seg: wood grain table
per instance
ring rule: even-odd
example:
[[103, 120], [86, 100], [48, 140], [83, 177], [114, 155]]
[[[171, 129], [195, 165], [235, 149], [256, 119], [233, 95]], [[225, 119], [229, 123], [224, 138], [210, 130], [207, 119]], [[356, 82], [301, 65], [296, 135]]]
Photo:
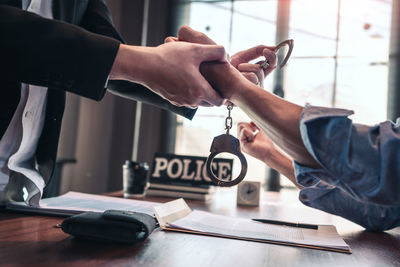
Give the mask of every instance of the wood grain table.
[[[14, 265], [73, 266], [159, 266], [167, 267], [194, 266], [228, 266], [232, 267], [241, 266], [249, 267], [262, 266], [400, 266], [400, 228], [382, 233], [366, 232], [360, 227], [343, 219], [304, 206], [297, 199], [297, 192], [288, 190], [278, 193], [264, 193], [261, 207], [246, 208], [236, 206], [235, 193], [232, 189], [222, 189], [217, 192], [215, 199], [208, 203], [196, 201], [188, 201], [190, 206], [194, 209], [206, 210], [220, 214], [250, 218], [259, 217], [322, 224], [334, 224], [343, 238], [350, 246], [353, 253], [349, 255], [340, 253], [278, 245], [170, 232], [156, 230], [145, 242], [134, 245], [121, 245], [81, 240], [71, 237], [54, 226], [62, 221], [62, 218], [19, 214], [3, 210], [0, 211], [0, 266]], [[152, 198], [147, 200], [163, 202], [171, 199], [163, 198]]]

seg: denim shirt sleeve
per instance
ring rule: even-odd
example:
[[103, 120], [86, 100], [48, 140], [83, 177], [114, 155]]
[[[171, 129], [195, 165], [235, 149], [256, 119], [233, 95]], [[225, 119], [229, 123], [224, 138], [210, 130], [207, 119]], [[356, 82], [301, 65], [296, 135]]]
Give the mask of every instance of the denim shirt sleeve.
[[400, 126], [389, 121], [383, 122], [375, 126], [367, 126], [353, 123], [348, 117], [353, 111], [340, 109], [306, 106], [303, 110], [300, 120], [300, 130], [303, 141], [307, 149], [317, 162], [321, 165], [321, 169], [310, 169], [297, 172], [296, 177], [301, 184], [313, 185], [320, 179], [333, 186], [353, 199], [362, 202], [400, 207]]
[[313, 169], [294, 162], [295, 173], [298, 183], [305, 187], [300, 191], [299, 198], [302, 203], [310, 207], [314, 208], [336, 215], [340, 216], [364, 227], [365, 229], [373, 231], [380, 231], [389, 230], [400, 225], [400, 207], [380, 205], [361, 201], [354, 198], [349, 194], [337, 187], [329, 184], [318, 178], [328, 175], [323, 169]]

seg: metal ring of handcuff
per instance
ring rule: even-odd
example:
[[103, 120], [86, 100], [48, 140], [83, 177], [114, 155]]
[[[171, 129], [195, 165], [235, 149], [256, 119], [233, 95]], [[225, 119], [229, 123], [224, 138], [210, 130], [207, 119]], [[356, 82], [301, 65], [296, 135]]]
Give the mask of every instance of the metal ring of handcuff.
[[[245, 157], [241, 152], [240, 147], [240, 143], [238, 139], [229, 134], [229, 131], [232, 127], [232, 122], [231, 111], [233, 107], [233, 104], [227, 106], [228, 110], [228, 116], [225, 121], [226, 133], [216, 137], [215, 136], [210, 149], [210, 154], [207, 159], [206, 164], [207, 173], [212, 182], [217, 185], [223, 187], [228, 187], [236, 185], [244, 179], [247, 172], [247, 162]], [[228, 181], [219, 179], [220, 178], [216, 177], [212, 169], [212, 163], [214, 158], [221, 153], [229, 153], [234, 155], [238, 157], [241, 163], [241, 171], [238, 177], [234, 179]], [[284, 59], [280, 65], [280, 69], [286, 64], [292, 52], [293, 48], [293, 40], [287, 40], [274, 47], [273, 51], [276, 53], [283, 47], [288, 44], [289, 49]], [[268, 59], [258, 64], [264, 69], [268, 68], [270, 65]]]
[[[228, 187], [233, 186], [241, 182], [244, 178], [247, 172], [247, 161], [243, 154], [241, 153], [239, 140], [232, 136], [226, 134], [222, 134], [222, 135], [215, 137], [211, 146], [210, 152], [211, 152], [207, 159], [206, 165], [208, 177], [218, 186], [224, 187]], [[212, 170], [212, 163], [214, 158], [219, 154], [224, 152], [229, 153], [236, 155], [239, 159], [241, 163], [242, 168], [240, 173], [238, 177], [232, 180], [226, 181], [222, 180], [215, 176], [214, 172]]]
[[[282, 48], [287, 45], [288, 47], [288, 51], [285, 57], [279, 66], [280, 69], [282, 69], [286, 64], [291, 55], [294, 45], [294, 40], [291, 39], [287, 40], [286, 40], [280, 43], [272, 49], [276, 53]], [[264, 69], [268, 68], [270, 64], [269, 64], [268, 60], [266, 60], [262, 62], [261, 61], [260, 66]]]

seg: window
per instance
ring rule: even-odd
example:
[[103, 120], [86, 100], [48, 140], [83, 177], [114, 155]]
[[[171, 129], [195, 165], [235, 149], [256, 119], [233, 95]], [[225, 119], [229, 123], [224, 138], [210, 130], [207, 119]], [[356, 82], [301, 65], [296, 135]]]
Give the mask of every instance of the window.
[[[391, 10], [391, 0], [354, 0], [350, 1], [330, 0], [291, 0], [289, 38], [294, 39], [295, 46], [285, 74], [285, 98], [300, 105], [308, 104], [355, 109], [354, 122], [373, 124], [386, 119], [387, 73]], [[202, 1], [178, 2], [179, 7], [185, 6], [186, 14], [182, 14], [187, 20], [183, 22], [195, 29], [203, 32], [219, 44], [224, 45], [232, 54], [259, 44], [272, 45], [276, 44], [275, 38], [278, 0], [256, 1], [245, 1], [222, 1], [206, 2]], [[176, 142], [176, 153], [205, 156], [209, 154], [209, 149], [214, 136], [224, 133], [224, 121], [228, 111], [224, 106], [216, 108], [200, 108], [193, 121], [178, 119]], [[247, 179], [264, 181], [269, 167], [256, 159], [246, 156], [249, 165]], [[236, 124], [241, 121], [249, 121], [248, 117], [235, 107], [232, 114], [234, 122], [232, 133], [236, 136]], [[272, 91], [273, 79], [271, 74], [265, 81], [264, 89]], [[240, 163], [235, 161], [234, 175], [240, 172]]]

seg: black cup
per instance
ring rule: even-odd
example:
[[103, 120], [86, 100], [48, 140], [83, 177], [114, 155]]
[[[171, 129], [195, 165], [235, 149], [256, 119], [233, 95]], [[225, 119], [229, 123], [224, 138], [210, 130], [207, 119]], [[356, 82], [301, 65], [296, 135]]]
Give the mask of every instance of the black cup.
[[124, 197], [143, 197], [147, 186], [148, 179], [147, 174], [149, 167], [147, 163], [141, 163], [127, 160], [123, 166], [123, 183]]

